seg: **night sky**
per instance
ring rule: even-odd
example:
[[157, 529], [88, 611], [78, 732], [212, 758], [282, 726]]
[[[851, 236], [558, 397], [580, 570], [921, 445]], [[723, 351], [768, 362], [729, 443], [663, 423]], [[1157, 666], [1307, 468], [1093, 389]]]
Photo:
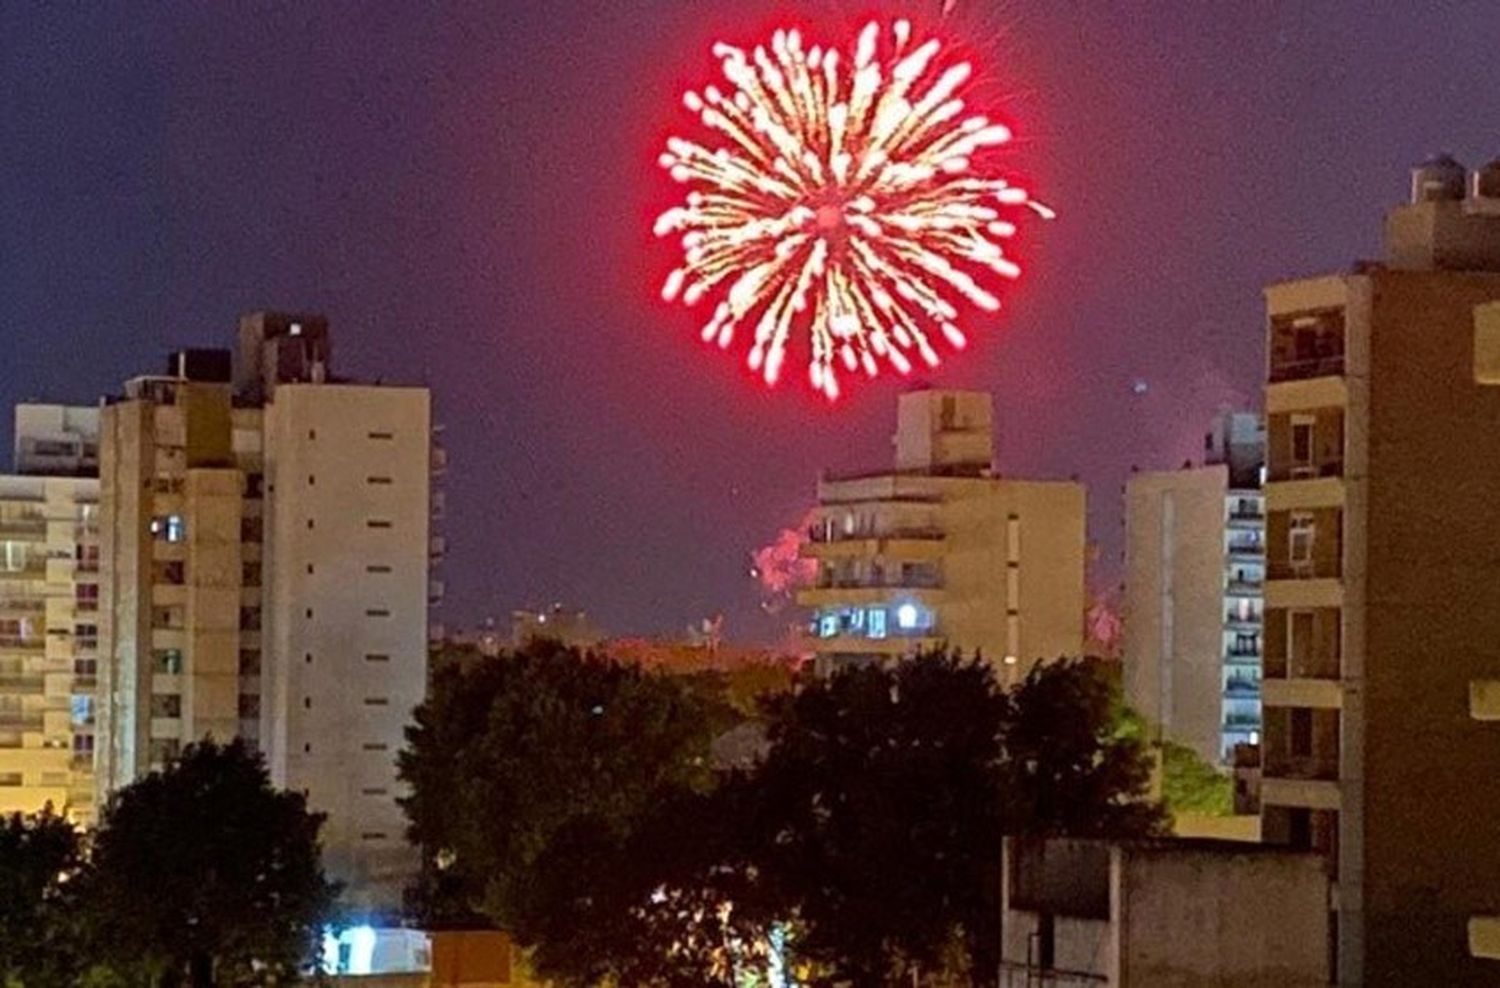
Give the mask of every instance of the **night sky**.
[[[745, 556], [810, 506], [819, 469], [884, 465], [898, 382], [854, 387], [831, 412], [791, 372], [774, 394], [758, 389], [739, 363], [697, 342], [696, 314], [664, 306], [654, 296], [673, 249], [649, 237], [650, 218], [675, 190], [653, 165], [661, 138], [686, 123], [676, 96], [710, 75], [709, 40], [753, 41], [777, 23], [815, 23], [850, 34], [872, 4], [675, 0], [650, 3], [514, 0], [484, 4], [0, 4], [0, 402], [7, 436], [10, 405], [27, 397], [88, 403], [181, 345], [227, 345], [237, 313], [257, 307], [323, 310], [331, 318], [342, 373], [433, 386], [450, 453], [446, 621], [453, 625], [555, 599], [587, 607], [612, 632], [671, 632], [723, 610], [731, 638], [769, 637], [779, 621], [760, 615]], [[1204, 424], [1221, 401], [1255, 402], [1262, 357], [1260, 288], [1268, 280], [1331, 269], [1377, 254], [1381, 213], [1405, 194], [1407, 166], [1440, 149], [1472, 164], [1500, 154], [1500, 3], [1081, 2], [962, 0], [947, 29], [981, 60], [1019, 138], [1011, 164], [1062, 217], [1026, 229], [1026, 277], [996, 324], [972, 323], [974, 345], [931, 378], [996, 393], [1001, 469], [1025, 476], [1079, 476], [1090, 485], [1092, 535], [1103, 546], [1103, 580], [1118, 578], [1121, 485], [1131, 466], [1169, 467], [1197, 453]], [[885, 5], [930, 20], [939, 2]]]

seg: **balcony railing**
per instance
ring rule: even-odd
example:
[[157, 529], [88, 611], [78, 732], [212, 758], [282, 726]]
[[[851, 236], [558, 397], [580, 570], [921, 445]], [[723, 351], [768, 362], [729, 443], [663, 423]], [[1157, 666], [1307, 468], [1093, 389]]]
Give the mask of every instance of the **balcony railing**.
[[816, 589], [941, 589], [943, 580], [939, 575], [915, 575], [888, 574], [881, 576], [862, 577], [842, 576], [819, 576], [815, 584]]
[[1268, 482], [1282, 482], [1344, 476], [1344, 464], [1342, 459], [1333, 459], [1317, 463], [1296, 462], [1290, 463], [1272, 463], [1268, 469], [1267, 476]]
[[0, 535], [7, 536], [38, 535], [46, 535], [47, 519], [42, 516], [21, 516], [23, 517], [0, 518]]
[[1224, 621], [1226, 625], [1235, 626], [1239, 625], [1248, 626], [1260, 626], [1262, 622], [1262, 615], [1257, 613], [1243, 614], [1237, 611], [1232, 611], [1225, 614]]
[[0, 611], [37, 613], [45, 611], [45, 601], [40, 599], [23, 597], [21, 598], [0, 598]]
[[1229, 593], [1250, 594], [1257, 594], [1263, 590], [1263, 581], [1257, 580], [1229, 579], [1227, 583], [1227, 589]]
[[1331, 781], [1339, 779], [1339, 768], [1337, 755], [1321, 755], [1299, 756], [1277, 755], [1267, 757], [1263, 769], [1265, 777], [1282, 779]]
[[1254, 697], [1260, 695], [1260, 685], [1258, 681], [1247, 679], [1230, 679], [1224, 685], [1224, 695], [1234, 697]]
[[11, 692], [41, 692], [45, 684], [44, 673], [0, 673], [0, 691]]
[[1345, 364], [1344, 355], [1340, 353], [1302, 359], [1272, 361], [1269, 370], [1269, 382], [1274, 383], [1343, 375]]
[[41, 639], [10, 635], [0, 635], [0, 648], [9, 651], [16, 651], [39, 652], [45, 649], [45, 642]]
[[832, 530], [821, 526], [813, 526], [808, 529], [808, 537], [811, 542], [825, 544], [853, 541], [905, 539], [916, 540], [942, 540], [946, 533], [940, 528], [933, 526], [901, 526], [881, 527], [861, 526], [849, 532], [837, 527]]
[[1337, 559], [1328, 559], [1322, 560], [1310, 559], [1297, 561], [1283, 560], [1272, 560], [1267, 563], [1268, 577], [1272, 580], [1327, 579], [1339, 578], [1341, 574], [1341, 562]]

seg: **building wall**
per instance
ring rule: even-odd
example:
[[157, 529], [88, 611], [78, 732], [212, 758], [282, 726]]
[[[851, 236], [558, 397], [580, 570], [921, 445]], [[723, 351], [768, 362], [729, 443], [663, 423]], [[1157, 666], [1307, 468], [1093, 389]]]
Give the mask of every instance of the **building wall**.
[[1500, 805], [1500, 736], [1468, 716], [1468, 683], [1500, 676], [1500, 584], [1495, 580], [1500, 537], [1493, 510], [1496, 463], [1500, 463], [1500, 389], [1475, 381], [1473, 314], [1476, 304], [1500, 298], [1500, 275], [1384, 271], [1372, 277], [1375, 303], [1370, 334], [1365, 630], [1362, 694], [1362, 773], [1349, 781], [1362, 789], [1364, 824], [1364, 893], [1367, 984], [1493, 984], [1500, 976], [1496, 963], [1469, 958], [1465, 932], [1469, 916], [1500, 912], [1500, 841], [1482, 838], [1475, 827]]
[[1311, 988], [1327, 984], [1327, 879], [1314, 856], [1271, 853], [1258, 849], [1232, 854], [1220, 846], [1211, 851], [1169, 846], [1160, 848], [1116, 847], [1112, 859], [1112, 909], [1120, 947], [1114, 985], [1147, 988]]
[[425, 692], [427, 659], [429, 394], [423, 389], [329, 385], [281, 384], [266, 411], [267, 534], [266, 547], [268, 645], [262, 671], [269, 701], [262, 705], [262, 732], [274, 782], [307, 792], [312, 808], [330, 814], [323, 831], [325, 865], [333, 876], [355, 886], [357, 906], [396, 908], [411, 864], [394, 765], [406, 725]]
[[0, 814], [38, 812], [48, 804], [81, 824], [91, 823], [94, 814], [92, 756], [94, 740], [94, 672], [97, 655], [97, 480], [81, 478], [0, 476]]
[[1190, 469], [1132, 474], [1126, 488], [1126, 550], [1124, 670], [1126, 698], [1133, 708], [1159, 727], [1166, 736], [1189, 746], [1212, 765], [1221, 761], [1220, 738], [1224, 640], [1225, 500], [1228, 488], [1228, 468], [1222, 464]]

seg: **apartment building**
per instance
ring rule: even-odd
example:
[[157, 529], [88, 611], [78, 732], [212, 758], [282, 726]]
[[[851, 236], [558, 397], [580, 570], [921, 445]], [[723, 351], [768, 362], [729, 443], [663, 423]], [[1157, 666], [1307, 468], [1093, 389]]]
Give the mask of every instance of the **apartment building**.
[[1263, 429], [1258, 414], [1225, 412], [1217, 416], [1205, 440], [1204, 464], [1175, 470], [1134, 473], [1126, 484], [1126, 547], [1124, 677], [1127, 700], [1166, 737], [1191, 747], [1210, 764], [1231, 764], [1236, 744], [1259, 744], [1261, 727], [1260, 678], [1264, 566], [1264, 515], [1260, 478], [1264, 455]]
[[1085, 491], [1078, 483], [1011, 479], [997, 475], [993, 462], [992, 401], [986, 393], [923, 389], [899, 396], [894, 467], [874, 473], [822, 478], [805, 553], [819, 562], [815, 584], [798, 593], [798, 603], [812, 612], [808, 642], [825, 672], [845, 663], [897, 658], [924, 648], [946, 646], [986, 655], [1008, 681], [1017, 681], [1038, 661], [1081, 654], [1083, 643], [1085, 524]]
[[98, 785], [102, 795], [172, 761], [184, 743], [243, 736], [259, 745], [276, 785], [305, 791], [313, 808], [329, 815], [322, 833], [325, 866], [356, 908], [394, 912], [411, 862], [399, 806], [395, 760], [409, 716], [425, 694], [429, 551], [430, 399], [426, 389], [363, 385], [335, 379], [327, 321], [317, 316], [257, 312], [241, 320], [236, 350], [192, 350], [174, 354], [166, 374], [135, 378], [103, 409], [101, 446], [102, 560], [105, 579]]
[[98, 645], [97, 612], [99, 597], [97, 508], [99, 483], [90, 473], [97, 444], [96, 410], [29, 403], [16, 408], [15, 474], [0, 476], [0, 814], [37, 812], [48, 805], [84, 826], [95, 818], [92, 753], [95, 741], [94, 692]]
[[1489, 823], [1500, 801], [1500, 734], [1483, 714], [1486, 684], [1500, 680], [1500, 528], [1494, 515], [1496, 464], [1500, 462], [1500, 327], [1493, 304], [1500, 299], [1500, 160], [1471, 177], [1449, 157], [1416, 168], [1410, 202], [1393, 210], [1386, 221], [1384, 261], [1358, 264], [1351, 271], [1271, 285], [1267, 290], [1268, 375], [1266, 393], [1268, 447], [1262, 816], [1265, 839], [1323, 851], [1335, 884], [1330, 906], [1339, 985], [1489, 985], [1500, 982], [1500, 963], [1485, 957], [1486, 932], [1500, 927], [1500, 846]]

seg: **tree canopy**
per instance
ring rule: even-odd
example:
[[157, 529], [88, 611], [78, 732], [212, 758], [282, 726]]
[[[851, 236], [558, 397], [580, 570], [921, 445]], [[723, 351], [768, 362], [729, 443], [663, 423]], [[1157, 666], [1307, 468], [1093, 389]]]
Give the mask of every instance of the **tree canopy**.
[[762, 705], [765, 754], [750, 767], [710, 772], [709, 741], [721, 724], [713, 699], [689, 681], [540, 642], [518, 652], [440, 675], [418, 717], [400, 764], [414, 791], [406, 807], [427, 864], [423, 899], [435, 914], [494, 922], [531, 949], [538, 972], [570, 987], [609, 982], [659, 988], [755, 985], [754, 970], [779, 962], [794, 965], [803, 984], [910, 984], [912, 975], [968, 967], [974, 984], [987, 984], [999, 935], [998, 862], [1004, 833], [1126, 836], [1156, 832], [1163, 820], [1159, 808], [1143, 801], [1150, 770], [1139, 742], [1121, 729], [1118, 690], [1099, 662], [1044, 664], [1013, 692], [1000, 689], [986, 663], [939, 652], [888, 666], [852, 667], [825, 679], [807, 677]]
[[322, 924], [328, 920], [335, 890], [323, 877], [316, 838], [323, 816], [309, 812], [302, 794], [272, 789], [262, 761], [238, 740], [222, 746], [208, 741], [188, 746], [171, 768], [151, 774], [116, 793], [104, 812], [81, 893], [86, 899], [98, 957], [115, 968], [164, 985], [236, 985], [294, 981], [314, 956]]
[[81, 969], [81, 930], [77, 917], [76, 879], [83, 862], [80, 834], [68, 820], [52, 811], [50, 806], [31, 818], [17, 814], [0, 819], [0, 985], [33, 988], [72, 988]]

